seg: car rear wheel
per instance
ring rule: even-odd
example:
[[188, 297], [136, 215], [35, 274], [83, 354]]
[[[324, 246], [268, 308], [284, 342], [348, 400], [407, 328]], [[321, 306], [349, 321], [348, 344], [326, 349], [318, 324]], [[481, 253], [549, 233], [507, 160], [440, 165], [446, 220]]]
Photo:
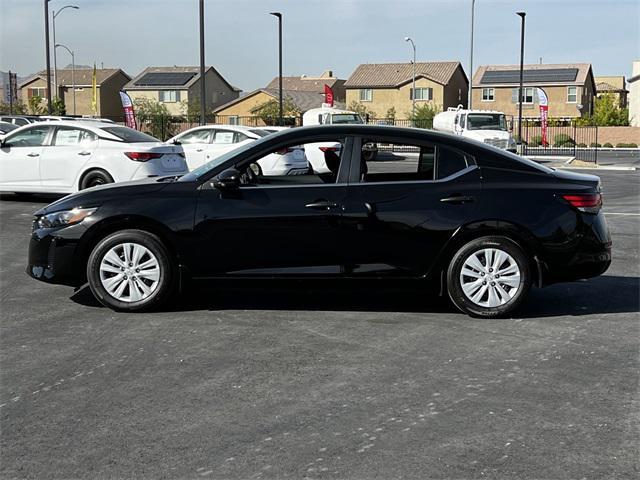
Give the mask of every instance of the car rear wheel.
[[158, 237], [148, 232], [139, 230], [124, 230], [108, 236], [95, 247], [90, 256], [87, 266], [87, 276], [90, 288], [96, 298], [104, 305], [115, 310], [124, 311], [141, 311], [156, 308], [166, 301], [172, 292], [174, 283], [174, 266], [166, 249]]
[[455, 306], [468, 315], [484, 318], [502, 317], [508, 315], [520, 306], [526, 297], [532, 283], [530, 263], [525, 253], [516, 243], [505, 237], [492, 236], [479, 238], [464, 245], [453, 258], [448, 269], [447, 282], [449, 295]]
[[114, 183], [114, 179], [104, 170], [93, 170], [86, 173], [83, 177], [80, 183], [80, 191], [90, 187], [112, 183]]

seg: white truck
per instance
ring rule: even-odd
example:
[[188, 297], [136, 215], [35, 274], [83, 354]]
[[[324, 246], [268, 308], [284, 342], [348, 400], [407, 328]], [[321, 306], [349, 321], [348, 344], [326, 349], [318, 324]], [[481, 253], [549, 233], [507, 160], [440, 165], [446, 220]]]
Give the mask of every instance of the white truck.
[[516, 152], [516, 142], [508, 130], [505, 116], [503, 112], [484, 110], [466, 110], [460, 106], [456, 108], [450, 107], [447, 111], [437, 114], [433, 120], [433, 129], [439, 131], [451, 133], [482, 142], [510, 152]]
[[[357, 124], [364, 124], [362, 117], [356, 112], [336, 108], [327, 106], [310, 109], [303, 114], [302, 121], [302, 126], [315, 125]], [[341, 144], [337, 142], [320, 142], [318, 143], [305, 144], [305, 154], [314, 171], [318, 173], [326, 173], [330, 172], [325, 161], [325, 152], [330, 151], [337, 153], [338, 155], [341, 148]], [[377, 154], [377, 146], [374, 144], [367, 144], [362, 148], [367, 161], [373, 160]]]

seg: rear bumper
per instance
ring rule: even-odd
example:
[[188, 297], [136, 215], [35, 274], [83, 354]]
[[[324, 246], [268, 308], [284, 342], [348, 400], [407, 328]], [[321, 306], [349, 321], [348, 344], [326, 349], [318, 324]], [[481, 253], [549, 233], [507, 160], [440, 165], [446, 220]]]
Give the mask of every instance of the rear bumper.
[[561, 267], [549, 268], [549, 266], [545, 265], [543, 276], [543, 284], [547, 285], [559, 282], [572, 281], [590, 278], [598, 276], [606, 272], [610, 265], [612, 259], [611, 248], [609, 247], [598, 253], [584, 253], [580, 252], [575, 255], [568, 264]]

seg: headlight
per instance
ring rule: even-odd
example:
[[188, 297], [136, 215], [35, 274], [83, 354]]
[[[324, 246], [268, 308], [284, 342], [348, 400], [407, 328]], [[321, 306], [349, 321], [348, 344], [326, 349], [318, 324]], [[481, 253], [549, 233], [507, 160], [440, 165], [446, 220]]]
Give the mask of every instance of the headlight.
[[94, 213], [98, 208], [75, 208], [71, 210], [61, 211], [45, 215], [37, 219], [37, 224], [39, 228], [53, 228], [61, 226], [70, 225], [78, 223]]

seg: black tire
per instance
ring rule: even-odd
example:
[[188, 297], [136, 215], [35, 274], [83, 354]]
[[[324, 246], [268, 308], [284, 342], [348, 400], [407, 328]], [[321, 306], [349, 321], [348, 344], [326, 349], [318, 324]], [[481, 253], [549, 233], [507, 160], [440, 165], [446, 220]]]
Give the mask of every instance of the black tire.
[[[450, 299], [459, 310], [471, 316], [482, 318], [497, 318], [507, 316], [521, 306], [527, 295], [532, 283], [531, 266], [530, 260], [521, 248], [513, 241], [505, 237], [495, 236], [488, 236], [473, 240], [461, 247], [450, 262], [447, 275], [447, 286]], [[476, 280], [481, 281], [480, 288], [488, 287], [478, 301], [489, 304], [489, 289], [498, 282], [502, 291], [497, 299], [506, 292], [511, 295], [511, 288], [515, 289], [513, 296], [500, 305], [491, 307], [481, 305], [475, 302], [464, 293], [462, 286], [462, 281], [469, 282], [473, 281], [473, 277], [464, 276], [464, 280], [461, 279], [461, 273], [466, 261], [476, 253], [484, 260], [485, 269]], [[503, 275], [502, 281], [492, 276], [497, 272], [490, 272], [483, 251], [491, 248], [495, 259], [495, 250], [499, 250], [509, 255], [517, 265], [520, 277], [516, 287], [512, 287], [502, 283], [510, 277]]]
[[85, 173], [81, 180], [79, 188], [81, 190], [95, 186], [107, 184], [114, 183], [114, 179], [105, 171], [96, 169]]
[[[176, 267], [162, 241], [155, 235], [142, 230], [122, 230], [108, 236], [97, 244], [90, 255], [87, 265], [87, 277], [90, 288], [97, 300], [104, 305], [114, 310], [131, 312], [152, 310], [159, 307], [170, 298], [175, 289], [176, 281]], [[100, 268], [104, 257], [112, 248], [116, 248], [125, 243], [132, 243], [142, 246], [154, 255], [159, 268], [158, 281], [153, 290], [147, 297], [137, 301], [122, 301], [108, 292], [102, 282]], [[131, 297], [131, 282], [145, 281], [140, 273], [136, 274], [132, 271], [122, 273], [124, 280], [128, 272], [131, 276], [125, 289]]]

